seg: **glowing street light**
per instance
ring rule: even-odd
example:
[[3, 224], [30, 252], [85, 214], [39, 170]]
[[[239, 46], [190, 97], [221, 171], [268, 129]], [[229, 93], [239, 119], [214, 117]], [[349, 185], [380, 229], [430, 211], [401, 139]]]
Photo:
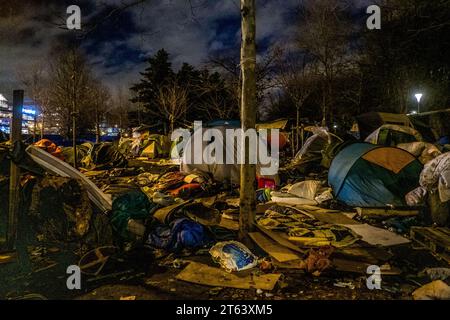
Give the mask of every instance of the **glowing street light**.
[[421, 93], [417, 93], [416, 92], [415, 97], [418, 103], [418, 106], [417, 113], [420, 113], [420, 102], [423, 96], [423, 94]]

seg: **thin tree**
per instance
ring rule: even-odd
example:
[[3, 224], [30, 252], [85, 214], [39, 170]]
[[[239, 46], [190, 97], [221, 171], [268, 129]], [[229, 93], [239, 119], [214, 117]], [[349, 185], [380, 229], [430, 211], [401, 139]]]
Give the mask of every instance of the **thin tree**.
[[[26, 66], [17, 72], [17, 77], [21, 83], [25, 86], [27, 93], [39, 109], [41, 121], [40, 138], [42, 139], [44, 135], [45, 121], [46, 116], [50, 113], [49, 96], [49, 82], [48, 75], [46, 72], [46, 65], [41, 61], [39, 61]], [[37, 118], [35, 118], [33, 134], [33, 140], [35, 140], [37, 129]]]
[[50, 92], [50, 103], [63, 127], [63, 133], [67, 138], [72, 132], [72, 141], [74, 152], [74, 167], [77, 167], [76, 136], [77, 138], [77, 116], [88, 108], [89, 98], [89, 91], [91, 76], [87, 68], [84, 57], [75, 49], [69, 49], [62, 52], [51, 67]]
[[303, 59], [299, 58], [298, 53], [296, 54], [289, 53], [281, 59], [278, 64], [279, 66], [279, 72], [277, 76], [277, 80], [284, 93], [290, 98], [294, 105], [296, 113], [296, 137], [295, 142], [296, 150], [299, 150], [300, 120], [301, 110], [307, 100], [313, 92], [317, 85], [317, 67], [315, 63], [306, 63], [306, 58], [303, 54]]
[[334, 94], [334, 88], [337, 76], [342, 68], [347, 64], [350, 57], [350, 39], [352, 28], [347, 15], [347, 4], [342, 0], [317, 0], [304, 3], [302, 14], [300, 18], [301, 22], [298, 34], [297, 44], [299, 49], [319, 63], [319, 71], [322, 75], [322, 100], [321, 104], [322, 112], [322, 125], [326, 125], [327, 121], [333, 116]]
[[179, 85], [176, 81], [172, 81], [172, 82], [160, 88], [157, 97], [157, 101], [159, 108], [159, 113], [161, 114], [168, 120], [170, 128], [170, 132], [174, 132], [175, 123], [179, 120], [183, 118], [189, 106], [189, 102], [187, 89]]
[[[241, 0], [241, 31], [242, 35], [241, 50], [241, 64], [242, 82], [241, 105], [241, 124], [244, 132], [249, 129], [255, 130], [256, 120], [257, 99], [256, 76], [256, 15], [255, 0]], [[252, 230], [255, 219], [256, 201], [255, 188], [254, 186], [256, 174], [256, 166], [249, 161], [250, 147], [245, 138], [244, 134], [242, 144], [244, 148], [244, 162], [241, 166], [240, 177], [240, 232], [239, 236], [243, 241], [247, 236], [248, 232]]]
[[92, 119], [94, 124], [96, 139], [96, 143], [99, 143], [101, 139], [101, 125], [105, 118], [110, 100], [111, 96], [107, 87], [106, 87], [99, 81], [95, 81], [92, 85], [90, 89], [90, 106]]

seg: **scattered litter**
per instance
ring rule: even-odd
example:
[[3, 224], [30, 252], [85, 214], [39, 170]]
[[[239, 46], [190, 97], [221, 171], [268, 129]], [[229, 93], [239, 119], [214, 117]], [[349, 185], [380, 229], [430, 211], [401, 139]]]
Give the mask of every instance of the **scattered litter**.
[[423, 270], [419, 275], [425, 275], [425, 274], [432, 280], [443, 280], [443, 281], [450, 277], [450, 268], [427, 268]]
[[337, 282], [333, 284], [336, 287], [344, 288], [348, 288], [352, 290], [356, 289], [355, 288], [355, 285], [353, 283], [349, 282], [343, 282], [339, 281], [341, 282]]
[[321, 204], [327, 201], [333, 200], [334, 198], [331, 188], [328, 188], [313, 199], [319, 204]]
[[206, 285], [216, 287], [228, 287], [242, 289], [259, 289], [269, 291], [273, 290], [281, 275], [282, 274], [264, 274], [260, 275], [256, 274], [249, 274], [247, 275], [227, 272], [221, 269], [194, 262], [191, 262], [188, 266], [177, 275], [176, 279], [198, 284]]
[[220, 292], [222, 292], [224, 288], [222, 287], [216, 287], [209, 290], [209, 295], [214, 296], [216, 296], [220, 294]]

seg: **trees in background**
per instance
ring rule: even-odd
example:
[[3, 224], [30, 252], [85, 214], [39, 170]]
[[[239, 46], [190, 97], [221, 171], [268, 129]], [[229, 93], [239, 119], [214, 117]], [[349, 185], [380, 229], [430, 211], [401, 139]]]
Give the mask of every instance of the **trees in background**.
[[344, 71], [347, 65], [353, 62], [352, 57], [350, 38], [352, 34], [352, 26], [346, 2], [342, 0], [319, 0], [312, 2], [305, 2], [301, 10], [299, 27], [297, 37], [297, 47], [301, 55], [305, 55], [304, 59], [308, 59], [317, 66], [317, 70], [320, 75], [321, 95], [322, 124], [326, 125], [327, 121], [332, 120], [335, 106], [336, 86], [338, 78]]
[[129, 88], [122, 85], [115, 88], [114, 92], [111, 96], [111, 107], [106, 114], [108, 123], [112, 123], [118, 125], [120, 136], [129, 128], [130, 124], [129, 114], [135, 110], [134, 106], [130, 100], [131, 98]]
[[373, 109], [405, 113], [416, 109], [416, 103], [414, 97], [414, 92], [421, 91], [425, 94], [423, 101], [424, 109], [421, 111], [447, 108], [450, 102], [448, 91], [450, 84], [450, 61], [448, 53], [450, 49], [450, 41], [448, 36], [450, 32], [450, 9], [449, 2], [445, 0], [428, 1], [424, 0], [379, 0], [382, 12], [382, 23], [381, 30], [374, 32], [367, 30], [362, 31], [362, 71], [364, 78], [364, 85], [363, 98], [367, 106]]
[[[51, 113], [49, 82], [49, 76], [46, 69], [45, 63], [43, 61], [39, 61], [27, 66], [17, 72], [17, 78], [25, 87], [27, 92], [30, 97], [38, 106], [40, 115], [40, 137], [43, 137], [46, 120]], [[33, 132], [34, 136], [37, 132], [37, 123], [36, 122]]]
[[[304, 118], [329, 125], [351, 118], [360, 113], [370, 111], [410, 112], [417, 107], [413, 95], [417, 91], [422, 91], [424, 95], [422, 111], [447, 108], [449, 104], [450, 70], [448, 55], [450, 42], [448, 36], [450, 29], [448, 0], [375, 0], [374, 4], [381, 5], [382, 19], [381, 30], [368, 30], [365, 23], [368, 16], [363, 7], [358, 12], [344, 0], [301, 1], [297, 22], [298, 28], [290, 43], [277, 44], [273, 42], [271, 49], [259, 52], [256, 64], [256, 90], [259, 120], [287, 117], [298, 123]], [[241, 65], [237, 51], [212, 57], [205, 68], [197, 68], [185, 62], [178, 71], [173, 69], [168, 52], [161, 50], [148, 59], [147, 68], [141, 73], [142, 79], [131, 87], [131, 93], [114, 94], [111, 100], [113, 107], [105, 112], [96, 101], [94, 81], [81, 54], [75, 50], [56, 50], [50, 67], [30, 66], [25, 74], [19, 75], [31, 97], [40, 106], [44, 122], [56, 115], [63, 135], [70, 136], [72, 113], [75, 106], [80, 131], [97, 128], [101, 118], [113, 119], [122, 128], [139, 123], [157, 124], [161, 131], [197, 120], [227, 119], [238, 118], [241, 105]], [[127, 116], [133, 108], [138, 122], [133, 124]], [[167, 106], [182, 105], [175, 111]], [[128, 103], [131, 94], [132, 106]]]
[[288, 53], [279, 57], [277, 65], [278, 67], [278, 73], [276, 78], [278, 85], [282, 88], [284, 93], [289, 99], [295, 110], [295, 114], [296, 138], [293, 142], [297, 151], [299, 148], [300, 126], [300, 118], [306, 101], [309, 99], [320, 83], [317, 63], [313, 62], [308, 63], [306, 55], [302, 55], [301, 59], [296, 53], [287, 52]]
[[238, 115], [238, 106], [233, 98], [233, 94], [223, 77], [217, 72], [212, 73], [206, 69], [198, 69], [185, 62], [178, 71], [174, 71], [169, 59], [169, 54], [162, 48], [153, 56], [148, 59], [148, 66], [142, 74], [142, 79], [130, 88], [133, 96], [131, 101], [143, 110], [142, 114], [143, 122], [150, 124], [159, 124], [159, 129], [167, 134], [167, 125], [171, 131], [177, 126], [196, 120], [208, 121], [214, 119], [233, 118]]
[[189, 102], [188, 92], [187, 88], [181, 85], [175, 80], [167, 84], [159, 89], [159, 91], [156, 102], [158, 105], [158, 112], [154, 115], [165, 117], [165, 120], [168, 120], [170, 132], [174, 132], [175, 123], [180, 121], [186, 114], [190, 106]]
[[62, 135], [68, 138], [72, 134], [78, 130], [73, 126], [75, 117], [82, 120], [82, 121], [76, 122], [78, 129], [86, 129], [82, 122], [89, 119], [89, 109], [91, 97], [92, 76], [86, 65], [86, 61], [83, 55], [75, 49], [68, 49], [60, 54], [50, 66], [50, 75], [49, 84], [50, 104], [58, 119]]
[[110, 109], [111, 99], [111, 95], [109, 89], [102, 84], [99, 80], [93, 80], [88, 90], [89, 90], [90, 101], [87, 105], [87, 114], [90, 116], [86, 119], [93, 124], [86, 127], [94, 127], [95, 131], [96, 143], [100, 142], [101, 136], [101, 124], [106, 122], [105, 121], [108, 113]]
[[100, 79], [94, 77], [87, 65], [84, 55], [78, 50], [71, 48], [60, 48], [51, 54], [54, 58], [51, 63], [40, 62], [25, 66], [17, 72], [17, 78], [25, 85], [27, 94], [38, 107], [41, 120], [41, 139], [46, 127], [57, 128], [60, 134], [67, 139], [73, 138], [75, 117], [75, 135], [84, 134], [95, 132], [96, 142], [100, 141], [101, 131], [101, 126], [106, 120], [110, 120], [110, 124], [122, 121], [126, 123], [127, 108], [130, 107], [129, 97], [121, 97], [120, 116], [115, 117], [111, 116], [111, 94], [109, 88], [104, 85]]
[[[424, 93], [423, 106], [422, 111], [448, 108], [450, 101], [448, 90], [450, 86], [450, 60], [448, 56], [450, 41], [446, 40], [450, 31], [450, 7], [447, 0], [430, 1], [424, 0], [383, 0], [375, 1], [381, 8], [382, 17], [381, 30], [367, 30], [366, 25], [367, 15], [364, 8], [359, 12], [342, 0], [320, 0], [311, 2], [305, 1], [299, 9], [298, 30], [295, 40], [287, 44], [277, 68], [278, 92], [274, 92], [265, 111], [270, 118], [285, 117], [296, 119], [300, 109], [300, 117], [308, 118], [312, 122], [320, 121], [324, 124], [332, 125], [336, 122], [351, 124], [353, 117], [363, 112], [376, 111], [407, 113], [417, 109], [414, 93], [419, 92]], [[292, 83], [298, 83], [311, 69], [315, 75], [314, 85], [293, 86]], [[296, 94], [304, 90], [309, 93], [299, 109]]]

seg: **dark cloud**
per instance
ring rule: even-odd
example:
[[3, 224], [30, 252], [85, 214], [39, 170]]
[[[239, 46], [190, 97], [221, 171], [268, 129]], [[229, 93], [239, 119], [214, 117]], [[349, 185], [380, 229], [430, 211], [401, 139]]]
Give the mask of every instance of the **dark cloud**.
[[[229, 51], [238, 53], [240, 37], [240, 23], [239, 0], [149, 0], [142, 4], [132, 7], [125, 11], [115, 11], [117, 7], [133, 0], [85, 0], [81, 1], [69, 0], [0, 0], [0, 92], [7, 90], [17, 84], [15, 77], [17, 70], [32, 62], [47, 58], [49, 50], [56, 47], [61, 43], [77, 41], [88, 56], [88, 60], [97, 76], [103, 78], [110, 84], [119, 82], [125, 85], [136, 80], [145, 64], [145, 59], [161, 48], [165, 48], [170, 53], [175, 67], [179, 67], [183, 61], [196, 65], [202, 65], [211, 54]], [[257, 0], [257, 33], [259, 50], [264, 51], [277, 41], [283, 41], [291, 35], [296, 27], [294, 20], [297, 7], [302, 0]], [[78, 4], [82, 11], [84, 36], [62, 28], [65, 22], [67, 5]]]

